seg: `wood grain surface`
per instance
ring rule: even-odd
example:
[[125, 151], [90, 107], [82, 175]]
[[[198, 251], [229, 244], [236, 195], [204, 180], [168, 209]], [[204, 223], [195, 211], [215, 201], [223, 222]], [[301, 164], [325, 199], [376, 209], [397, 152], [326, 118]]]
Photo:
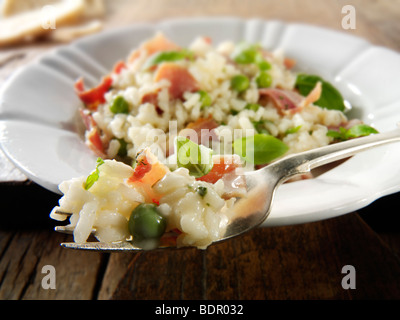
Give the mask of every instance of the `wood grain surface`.
[[[399, 194], [388, 197], [358, 212], [323, 221], [299, 225], [254, 230], [241, 237], [212, 246], [206, 250], [189, 249], [128, 253], [91, 253], [62, 249], [59, 245], [67, 236], [52, 232], [54, 225], [47, 215], [60, 197], [31, 182], [1, 155], [0, 160], [0, 186], [2, 219], [0, 223], [0, 300], [148, 300], [179, 300], [248, 299], [253, 300], [356, 299], [400, 299], [399, 224], [394, 216], [400, 199]], [[307, 0], [253, 0], [249, 1], [229, 0], [106, 0], [107, 13], [104, 19], [104, 28], [109, 29], [140, 22], [153, 22], [177, 17], [229, 15], [250, 18], [276, 19], [289, 22], [302, 22], [337, 30], [366, 38], [372, 43], [400, 51], [400, 0], [329, 0], [325, 1]], [[0, 49], [0, 87], [18, 67], [26, 65], [61, 44], [40, 41], [29, 44]], [[356, 8], [356, 30], [342, 30], [342, 7], [349, 4]], [[344, 276], [342, 267], [351, 264], [357, 272], [356, 289], [344, 289], [341, 282]], [[52, 264], [56, 271], [56, 289], [44, 289], [42, 267]]]

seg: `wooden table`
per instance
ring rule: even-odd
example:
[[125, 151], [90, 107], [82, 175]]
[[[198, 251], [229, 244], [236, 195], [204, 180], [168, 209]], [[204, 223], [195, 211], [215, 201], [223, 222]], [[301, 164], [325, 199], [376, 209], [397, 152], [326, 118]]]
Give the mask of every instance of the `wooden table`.
[[[0, 224], [0, 300], [39, 299], [75, 300], [130, 299], [196, 300], [233, 299], [243, 300], [364, 299], [400, 299], [400, 277], [398, 207], [400, 193], [377, 201], [365, 209], [336, 218], [302, 225], [257, 229], [241, 237], [212, 246], [206, 250], [188, 249], [134, 253], [110, 253], [82, 252], [63, 249], [58, 245], [67, 237], [52, 231], [54, 224], [47, 215], [60, 197], [30, 181], [1, 155], [1, 181], [0, 186], [2, 218]], [[205, 15], [230, 15], [304, 22], [339, 30], [367, 38], [372, 43], [400, 51], [400, 0], [355, 0], [343, 1], [287, 0], [275, 1], [203, 0], [199, 1], [169, 0], [144, 0], [128, 1], [107, 1], [108, 10], [105, 20], [105, 29], [143, 21], [156, 21], [170, 17]], [[0, 66], [0, 86], [17, 66], [25, 65], [58, 44], [38, 42], [30, 45], [2, 49], [0, 56], [10, 55]], [[342, 30], [342, 7], [347, 4], [353, 5], [356, 10], [356, 30]], [[342, 267], [351, 265], [356, 269], [356, 289], [344, 289], [341, 282], [347, 274], [342, 272]], [[47, 274], [43, 268], [50, 265], [56, 270], [56, 289], [45, 289], [42, 282]]]

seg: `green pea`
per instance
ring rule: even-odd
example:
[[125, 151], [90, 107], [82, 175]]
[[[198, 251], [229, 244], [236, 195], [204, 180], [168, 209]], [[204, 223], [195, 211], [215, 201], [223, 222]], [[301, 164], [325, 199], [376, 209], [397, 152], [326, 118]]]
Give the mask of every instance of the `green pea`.
[[244, 42], [237, 45], [232, 53], [231, 57], [236, 63], [241, 64], [249, 64], [254, 62], [257, 55], [258, 54], [259, 46], [257, 45], [249, 44]]
[[110, 107], [110, 111], [114, 113], [114, 114], [121, 113], [129, 113], [129, 105], [127, 101], [121, 96], [117, 96]]
[[263, 54], [256, 55], [255, 62], [261, 71], [265, 71], [271, 69], [271, 64], [267, 61], [266, 61], [262, 55]]
[[167, 224], [166, 220], [159, 212], [155, 204], [144, 203], [139, 205], [132, 211], [128, 224], [129, 232], [133, 236], [135, 240], [140, 241], [150, 239], [159, 239], [164, 233], [166, 229]]
[[248, 89], [250, 85], [250, 80], [244, 75], [240, 74], [235, 76], [231, 79], [231, 88], [236, 91], [241, 92], [242, 92]]
[[260, 88], [267, 88], [271, 86], [272, 82], [272, 77], [269, 73], [265, 72], [261, 72], [257, 78], [256, 79], [257, 86]]
[[265, 71], [271, 69], [271, 65], [268, 61], [264, 60], [259, 60], [261, 61], [257, 61], [257, 64], [259, 68], [261, 71]]
[[210, 96], [206, 91], [201, 90], [197, 92], [200, 96], [201, 107], [203, 108], [206, 107], [210, 106], [212, 104], [212, 100]]
[[260, 106], [259, 104], [255, 103], [248, 103], [245, 107], [245, 109], [252, 110], [255, 112], [258, 111], [258, 110]]

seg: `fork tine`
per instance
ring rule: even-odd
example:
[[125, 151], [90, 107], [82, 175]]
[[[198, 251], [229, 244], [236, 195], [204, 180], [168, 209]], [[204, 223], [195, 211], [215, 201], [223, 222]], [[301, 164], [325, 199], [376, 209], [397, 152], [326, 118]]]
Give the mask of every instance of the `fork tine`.
[[140, 248], [134, 245], [130, 242], [107, 243], [101, 242], [89, 242], [83, 243], [67, 242], [65, 243], [61, 243], [61, 246], [65, 248], [74, 249], [85, 250], [98, 251], [102, 251], [102, 252], [106, 251], [110, 252], [119, 251], [140, 251], [144, 248]]
[[[68, 234], [73, 234], [74, 228], [74, 226], [70, 226], [68, 225], [66, 226], [57, 226], [53, 229], [57, 232]], [[96, 230], [94, 229], [92, 229], [91, 234], [94, 234]]]
[[68, 216], [68, 217], [73, 215], [74, 214], [70, 212], [66, 212], [59, 209], [58, 209], [54, 211], [56, 212], [54, 213], [58, 214]]
[[83, 243], [67, 242], [61, 243], [60, 245], [65, 248], [71, 249], [92, 251], [113, 252], [141, 251], [172, 248], [177, 249], [176, 244], [172, 245], [167, 243], [163, 244], [158, 242], [158, 241], [140, 245], [140, 246], [136, 245], [131, 241], [122, 241], [120, 242], [109, 243], [103, 242], [87, 242]]

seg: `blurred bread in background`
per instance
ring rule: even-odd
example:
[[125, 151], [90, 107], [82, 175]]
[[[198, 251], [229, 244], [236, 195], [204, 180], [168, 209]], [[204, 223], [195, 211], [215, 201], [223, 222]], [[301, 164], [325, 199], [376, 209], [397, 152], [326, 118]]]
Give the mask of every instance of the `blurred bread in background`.
[[97, 32], [102, 29], [102, 19], [106, 13], [104, 0], [4, 0], [0, 2], [0, 46], [5, 46], [16, 45], [44, 38], [49, 41], [66, 42], [82, 36]]

